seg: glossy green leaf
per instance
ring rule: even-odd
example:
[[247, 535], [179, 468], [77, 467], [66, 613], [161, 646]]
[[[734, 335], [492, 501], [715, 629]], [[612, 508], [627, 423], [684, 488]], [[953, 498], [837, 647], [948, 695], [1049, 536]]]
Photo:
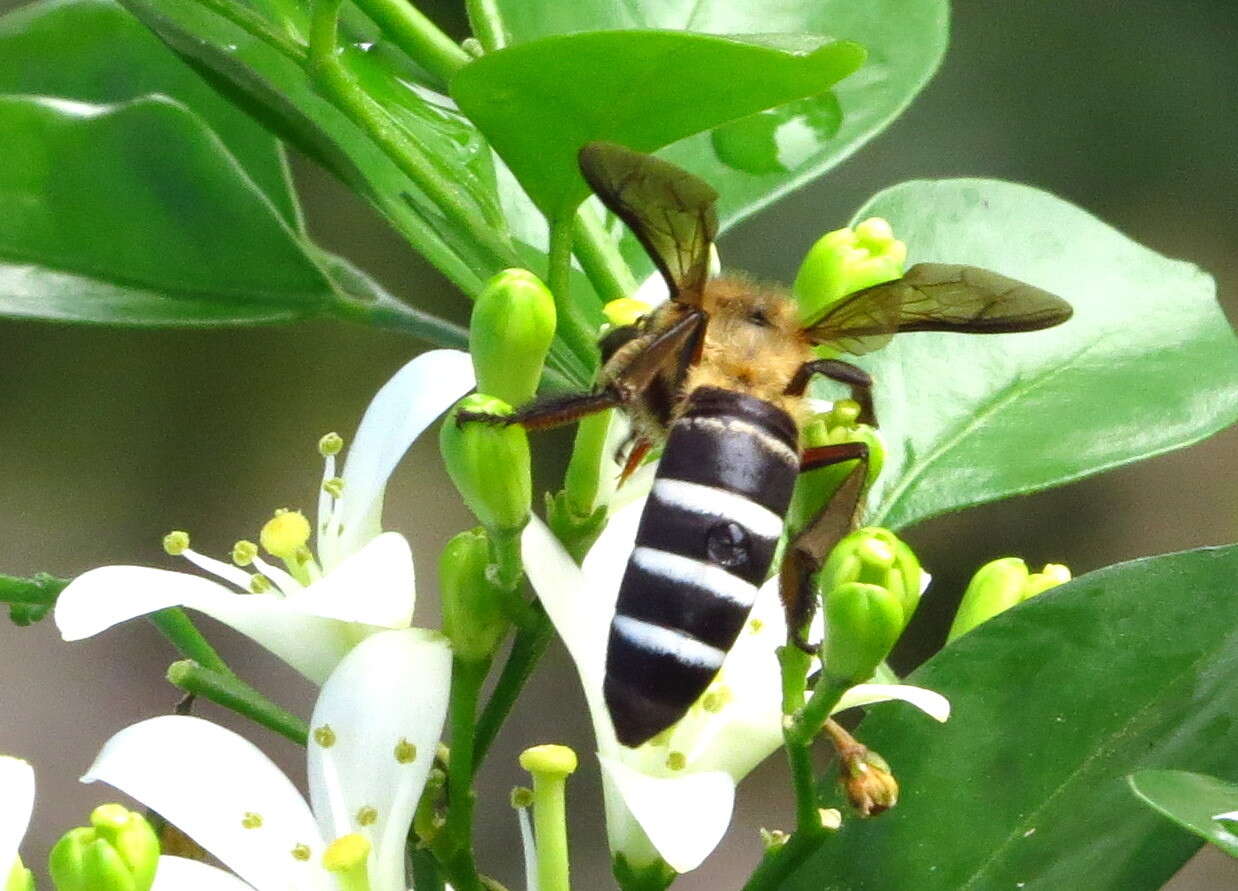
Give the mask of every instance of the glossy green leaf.
[[898, 705], [876, 707], [855, 733], [890, 762], [901, 786], [901, 799], [895, 809], [872, 820], [849, 820], [784, 887], [795, 889], [924, 889], [1157, 889], [1197, 847], [1199, 841], [1176, 829], [1131, 797], [1124, 776], [1140, 768], [1187, 764], [1209, 771], [1232, 771], [1238, 735], [1238, 546], [1143, 559], [1094, 572], [1033, 598], [958, 639], [906, 679], [950, 698], [952, 718], [942, 727]]
[[172, 99], [150, 97], [116, 105], [91, 105], [51, 97], [0, 97], [0, 142], [6, 149], [0, 177], [0, 313], [13, 316], [134, 324], [191, 324], [282, 320], [313, 315], [336, 296], [329, 280], [306, 252], [302, 241], [202, 121]]
[[49, 0], [17, 9], [0, 18], [0, 93], [45, 95], [109, 105], [157, 93], [173, 98], [194, 111], [213, 131], [290, 225], [299, 229], [302, 222], [278, 142], [243, 111], [222, 97], [134, 18], [111, 0]]
[[1212, 279], [1191, 264], [1165, 258], [1137, 244], [1076, 207], [1030, 187], [983, 179], [906, 183], [879, 194], [854, 218], [885, 217], [908, 246], [911, 262], [929, 260], [982, 266], [1056, 293], [1072, 303], [1076, 313], [1069, 322], [1048, 331], [1003, 335], [905, 334], [860, 362], [876, 376], [876, 409], [888, 450], [884, 469], [871, 496], [868, 522], [898, 528], [943, 512], [1052, 486], [1192, 443], [1231, 424], [1238, 416], [1238, 341], [1217, 304]]
[[[612, 0], [575, 0], [571, 2], [497, 0], [513, 41], [524, 42], [565, 32], [639, 28], [681, 29], [716, 34], [797, 33], [820, 34], [856, 42], [868, 51], [864, 67], [825, 95], [758, 114], [714, 132], [693, 136], [659, 154], [705, 179], [720, 192], [720, 221], [724, 230], [788, 191], [822, 174], [882, 129], [902, 111], [938, 67], [947, 43], [948, 0], [818, 0], [787, 3], [782, 0], [665, 0], [655, 3], [617, 3]], [[644, 95], [647, 102], [662, 101], [677, 90], [677, 80], [671, 79]], [[731, 89], [737, 76], [730, 68], [709, 71], [719, 89]], [[630, 238], [624, 253], [649, 268]]]
[[[1200, 836], [1233, 856], [1238, 857], [1238, 784], [1225, 782], [1216, 778], [1182, 770], [1142, 770], [1128, 777], [1129, 785], [1139, 799], [1188, 831]], [[1225, 820], [1216, 820], [1217, 815], [1233, 815]], [[1232, 770], [1232, 764], [1225, 766]]]
[[[305, 27], [293, 28], [293, 36], [271, 27], [241, 26], [190, 0], [125, 0], [125, 5], [170, 46], [236, 94], [272, 129], [320, 162], [375, 205], [417, 250], [464, 290], [474, 294], [489, 274], [515, 261], [514, 249], [481, 250], [475, 232], [466, 231], [449, 219], [367, 135], [319, 91], [303, 67], [304, 46], [296, 39]], [[477, 228], [495, 241], [503, 242], [502, 218], [492, 191], [493, 172], [489, 150], [479, 133], [442, 98], [394, 76], [383, 55], [360, 45], [346, 47], [341, 60], [388, 116], [397, 135], [420, 148], [437, 176], [446, 183], [461, 206], [485, 222]]]
[[[610, 140], [640, 151], [651, 151], [682, 138], [765, 109], [824, 92], [859, 66], [865, 55], [860, 45], [806, 35], [727, 38], [681, 31], [635, 30], [569, 34], [545, 38], [491, 53], [462, 68], [451, 81], [451, 93], [464, 111], [481, 129], [536, 203], [551, 217], [567, 215], [589, 193], [575, 161], [579, 148], [592, 140]], [[721, 89], [720, 72], [732, 72]]]

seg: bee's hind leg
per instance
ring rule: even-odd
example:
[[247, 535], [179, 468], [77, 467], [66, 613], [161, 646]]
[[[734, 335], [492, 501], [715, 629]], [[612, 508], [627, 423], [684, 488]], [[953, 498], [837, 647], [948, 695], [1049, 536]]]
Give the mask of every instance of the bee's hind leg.
[[871, 376], [861, 368], [845, 361], [834, 359], [820, 359], [807, 362], [801, 366], [784, 391], [789, 395], [803, 395], [812, 376], [818, 374], [849, 386], [852, 398], [861, 406], [858, 422], [877, 427], [872, 391], [873, 381]]
[[806, 638], [807, 627], [815, 612], [817, 599], [813, 579], [837, 543], [857, 527], [868, 470], [868, 448], [864, 442], [849, 442], [805, 450], [801, 460], [801, 472], [849, 461], [857, 461], [855, 466], [832, 497], [812, 520], [787, 545], [780, 569], [780, 595], [786, 616], [789, 642], [811, 654], [818, 651]]

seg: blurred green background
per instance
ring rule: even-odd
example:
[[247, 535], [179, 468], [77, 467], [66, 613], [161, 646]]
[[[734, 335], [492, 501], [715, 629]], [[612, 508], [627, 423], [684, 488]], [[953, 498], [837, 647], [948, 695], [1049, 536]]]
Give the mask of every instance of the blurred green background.
[[[957, 0], [951, 49], [940, 73], [901, 119], [837, 170], [727, 234], [720, 245], [725, 262], [771, 280], [790, 281], [806, 246], [881, 188], [911, 178], [980, 174], [1026, 182], [1071, 200], [1156, 251], [1195, 262], [1214, 274], [1230, 319], [1238, 317], [1238, 102], [1238, 5], [1231, 0], [1085, 0], [1057, 5], [1023, 0]], [[179, 567], [160, 550], [159, 538], [172, 527], [191, 531], [197, 549], [223, 557], [237, 538], [253, 536], [274, 507], [314, 508], [320, 466], [314, 443], [328, 429], [349, 436], [374, 389], [424, 345], [401, 336], [333, 323], [225, 331], [131, 331], [6, 321], [0, 324], [0, 571], [26, 575], [43, 569], [66, 577], [101, 563], [132, 562]], [[939, 644], [953, 607], [972, 569], [989, 558], [1016, 553], [1032, 563], [1065, 562], [1077, 573], [1138, 556], [1238, 539], [1238, 433], [1231, 430], [1195, 447], [1051, 492], [938, 519], [907, 534], [936, 580], [915, 623], [920, 644], [901, 651], [902, 665], [912, 665]], [[87, 642], [65, 645], [48, 621], [26, 631], [0, 625], [0, 750], [34, 761], [41, 793], [24, 853], [37, 872], [53, 839], [113, 792], [76, 783], [106, 736], [136, 720], [169, 710], [178, 696], [161, 678], [173, 654], [153, 630], [139, 621]], [[573, 670], [558, 646], [548, 655], [480, 778], [479, 858], [500, 880], [520, 886], [519, 844], [507, 788], [524, 780], [513, 758], [522, 745], [557, 740], [589, 754], [592, 738]], [[295, 168], [312, 228], [324, 245], [347, 256], [405, 298], [465, 323], [467, 304], [359, 202], [325, 174], [298, 159]], [[418, 622], [438, 623], [434, 573], [438, 550], [451, 534], [472, 524], [439, 465], [435, 436], [416, 445], [389, 489], [386, 522], [412, 538], [419, 569]], [[676, 887], [704, 889], [735, 887], [761, 853], [756, 827], [786, 826], [791, 814], [783, 765], [774, 757], [742, 786], [732, 832], [718, 853]], [[575, 869], [581, 888], [608, 883], [596, 763], [586, 756], [569, 792]], [[285, 704], [307, 713], [314, 692], [290, 671], [232, 633], [203, 620], [231, 661]], [[1178, 890], [1238, 886], [1237, 864], [1212, 851], [1195, 860], [1169, 885]], [[558, 481], [567, 435], [543, 437], [537, 468], [545, 487]], [[249, 735], [299, 779], [304, 771], [295, 747], [255, 728]], [[430, 9], [460, 34], [464, 20], [457, 3]], [[1054, 418], [1047, 417], [1029, 436], [1054, 436]], [[200, 713], [237, 725], [207, 706]]]

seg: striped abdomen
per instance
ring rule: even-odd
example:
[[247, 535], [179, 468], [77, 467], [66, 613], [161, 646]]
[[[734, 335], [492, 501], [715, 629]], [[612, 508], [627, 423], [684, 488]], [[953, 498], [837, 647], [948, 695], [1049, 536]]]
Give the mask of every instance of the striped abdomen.
[[650, 497], [643, 512], [634, 549], [623, 578], [608, 643], [604, 695], [619, 741], [628, 746], [637, 746], [676, 722], [707, 688], [744, 625], [760, 584], [768, 574], [800, 465], [795, 423], [783, 410], [764, 400], [722, 389], [701, 386], [690, 395], [686, 412], [672, 425]]

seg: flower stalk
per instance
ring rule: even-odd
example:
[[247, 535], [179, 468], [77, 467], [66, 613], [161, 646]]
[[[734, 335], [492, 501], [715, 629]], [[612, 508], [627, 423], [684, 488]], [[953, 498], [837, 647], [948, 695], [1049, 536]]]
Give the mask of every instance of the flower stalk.
[[187, 659], [175, 662], [168, 668], [167, 678], [170, 683], [190, 694], [201, 697], [242, 715], [304, 747], [308, 738], [308, 726], [304, 720], [274, 703], [263, 694], [229, 672], [225, 674]]

